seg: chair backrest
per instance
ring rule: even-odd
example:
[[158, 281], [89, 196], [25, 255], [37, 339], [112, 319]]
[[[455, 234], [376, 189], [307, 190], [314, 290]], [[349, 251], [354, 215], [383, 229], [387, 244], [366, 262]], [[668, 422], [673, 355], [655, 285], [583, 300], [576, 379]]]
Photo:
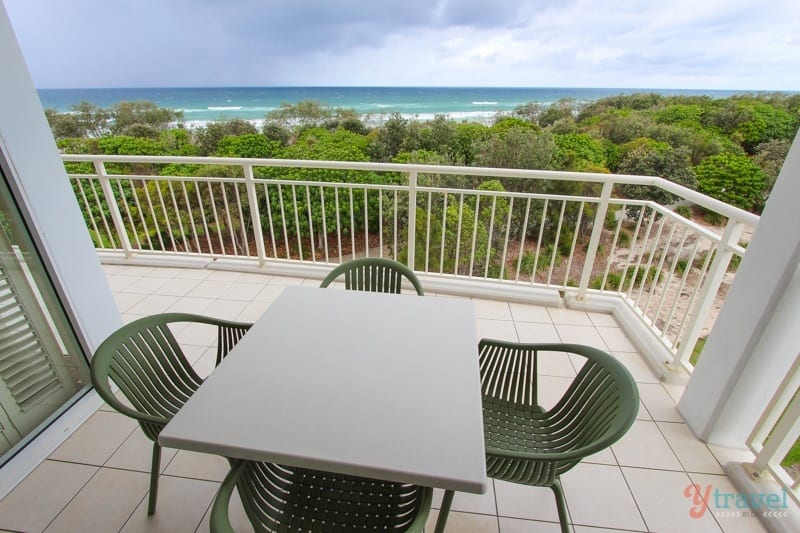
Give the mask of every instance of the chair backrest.
[[246, 514], [256, 531], [334, 531], [385, 530], [422, 533], [430, 509], [432, 488], [284, 466], [272, 463], [232, 460], [232, 467], [222, 484], [212, 507], [210, 519], [211, 531], [215, 533], [232, 532], [228, 516], [228, 503], [235, 485]]
[[[479, 353], [482, 393], [487, 396], [547, 412], [547, 426], [559, 429], [562, 447], [555, 446], [551, 451], [582, 450], [574, 455], [576, 459], [608, 447], [624, 435], [633, 423], [638, 412], [639, 400], [638, 388], [628, 370], [617, 360], [605, 352], [585, 345], [567, 344], [524, 344], [484, 339], [479, 342]], [[538, 354], [545, 351], [579, 355], [587, 359], [559, 401], [548, 410], [538, 404]]]
[[[201, 384], [202, 380], [191, 367], [173, 334], [168, 327], [170, 323], [177, 322], [197, 321], [197, 315], [168, 313], [140, 318], [118, 329], [101, 344], [91, 360], [90, 371], [92, 382], [99, 395], [116, 409], [138, 420], [149, 438], [155, 439], [163, 427]], [[121, 403], [114, 394], [109, 380], [113, 380], [130, 403], [133, 409]]]
[[408, 280], [414, 287], [418, 295], [424, 295], [424, 291], [419, 280], [412, 270], [400, 263], [386, 258], [360, 258], [343, 263], [335, 267], [325, 278], [320, 285], [323, 289], [328, 286], [341, 275], [344, 279], [346, 289], [373, 292], [400, 293], [403, 279]]

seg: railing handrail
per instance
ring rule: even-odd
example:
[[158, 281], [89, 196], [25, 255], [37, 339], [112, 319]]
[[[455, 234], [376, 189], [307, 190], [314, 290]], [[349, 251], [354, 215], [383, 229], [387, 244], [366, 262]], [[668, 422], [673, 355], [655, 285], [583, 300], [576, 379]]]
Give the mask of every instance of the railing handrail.
[[188, 156], [101, 155], [87, 154], [62, 154], [62, 160], [72, 162], [90, 161], [95, 162], [186, 164], [281, 167], [328, 169], [369, 170], [382, 172], [425, 173], [530, 179], [566, 181], [583, 181], [599, 183], [612, 182], [616, 184], [652, 186], [681, 197], [700, 206], [710, 209], [728, 218], [752, 227], [758, 224], [759, 216], [663, 178], [655, 176], [595, 173], [589, 172], [559, 171], [455, 166], [420, 164], [278, 159]]
[[[670, 352], [656, 364], [689, 369], [693, 349], [725, 279], [732, 258], [746, 255], [740, 239], [745, 226], [756, 227], [759, 217], [659, 177], [631, 175], [367, 162], [211, 157], [62, 154], [64, 162], [91, 162], [94, 172], [70, 174], [98, 247], [122, 250], [126, 256], [153, 252], [257, 259], [261, 268], [274, 259], [307, 265], [318, 261], [318, 250], [327, 264], [332, 254], [343, 262], [343, 247], [355, 253], [391, 254], [419, 272], [471, 281], [477, 279], [554, 289], [580, 303], [603, 293], [619, 296]], [[673, 208], [648, 200], [613, 197], [613, 187], [618, 184], [652, 186], [727, 216], [726, 230], [717, 232], [676, 213]], [[602, 190], [592, 191], [557, 188], [548, 192], [479, 189], [469, 185], [418, 184], [420, 174], [507, 178], [602, 184]], [[340, 172], [338, 181], [308, 179], [258, 179], [253, 167], [396, 173], [406, 177], [399, 183], [361, 183]], [[107, 163], [147, 164], [218, 165], [243, 169], [240, 176], [216, 177], [108, 173]]]

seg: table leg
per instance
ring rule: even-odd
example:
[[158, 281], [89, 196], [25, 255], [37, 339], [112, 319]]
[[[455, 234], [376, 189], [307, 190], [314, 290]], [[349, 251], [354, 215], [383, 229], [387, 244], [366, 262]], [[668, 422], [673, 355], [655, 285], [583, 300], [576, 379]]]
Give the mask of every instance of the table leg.
[[434, 532], [437, 533], [443, 533], [454, 495], [454, 490], [445, 490], [442, 502], [440, 508]]

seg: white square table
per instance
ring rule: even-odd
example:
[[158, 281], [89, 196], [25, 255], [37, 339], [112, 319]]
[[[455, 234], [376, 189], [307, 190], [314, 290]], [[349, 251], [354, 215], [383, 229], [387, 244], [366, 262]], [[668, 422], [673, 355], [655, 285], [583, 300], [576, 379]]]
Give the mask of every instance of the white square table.
[[470, 300], [288, 286], [160, 433], [159, 442], [164, 446], [209, 453], [446, 489], [442, 512], [445, 516], [455, 490], [482, 494], [487, 486], [474, 308]]

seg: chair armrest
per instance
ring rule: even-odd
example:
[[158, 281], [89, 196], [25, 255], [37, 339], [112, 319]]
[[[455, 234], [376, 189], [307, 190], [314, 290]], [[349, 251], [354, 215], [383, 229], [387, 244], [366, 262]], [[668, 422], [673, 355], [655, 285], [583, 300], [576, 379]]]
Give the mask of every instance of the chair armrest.
[[218, 491], [212, 506], [210, 517], [210, 529], [211, 533], [234, 533], [229, 517], [229, 502], [238, 480], [246, 466], [246, 461], [241, 461], [237, 464], [233, 463], [231, 469], [226, 476]]

